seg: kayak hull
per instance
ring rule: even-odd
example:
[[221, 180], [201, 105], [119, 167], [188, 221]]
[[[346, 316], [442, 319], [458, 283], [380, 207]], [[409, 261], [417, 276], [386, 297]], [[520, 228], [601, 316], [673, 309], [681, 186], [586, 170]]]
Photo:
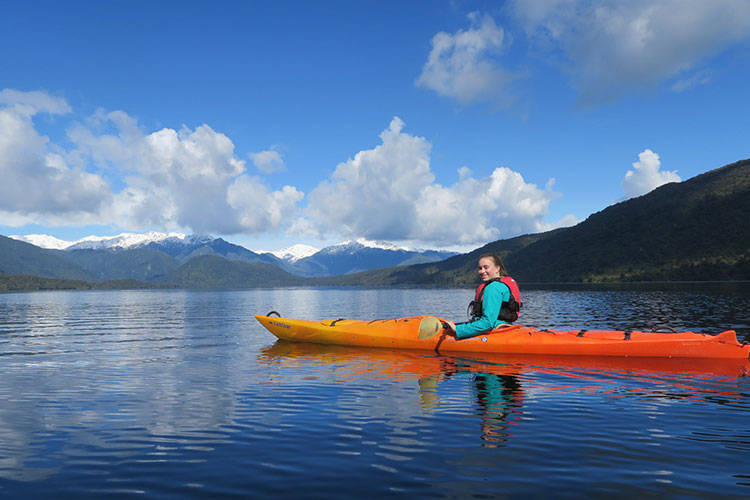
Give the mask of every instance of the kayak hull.
[[320, 321], [303, 320], [271, 316], [255, 315], [256, 319], [267, 329], [278, 338], [291, 341], [335, 345], [424, 350], [461, 353], [474, 352], [517, 354], [671, 357], [712, 358], [750, 358], [750, 345], [738, 343], [734, 330], [728, 330], [716, 336], [692, 332], [663, 333], [592, 330], [579, 331], [542, 330], [527, 326], [515, 325], [467, 339], [457, 340], [454, 336], [439, 334], [423, 341], [418, 338], [419, 326], [424, 316], [367, 321], [340, 319], [331, 319]]

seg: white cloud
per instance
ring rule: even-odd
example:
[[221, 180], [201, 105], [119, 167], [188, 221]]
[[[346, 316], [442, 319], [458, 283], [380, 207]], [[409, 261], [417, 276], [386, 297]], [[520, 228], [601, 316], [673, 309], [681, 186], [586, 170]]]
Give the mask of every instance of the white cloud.
[[277, 230], [297, 215], [297, 203], [305, 196], [293, 187], [285, 186], [279, 191], [271, 191], [259, 179], [245, 174], [245, 162], [235, 158], [233, 141], [205, 124], [193, 130], [185, 127], [178, 131], [168, 127], [152, 133], [144, 132], [133, 118], [121, 111], [106, 113], [100, 110], [84, 124], [78, 124], [68, 129], [68, 136], [75, 146], [73, 150], [65, 150], [37, 132], [32, 118], [37, 112], [65, 113], [71, 110], [65, 101], [40, 92], [23, 93], [6, 89], [0, 93], [0, 128], [0, 213], [6, 226], [33, 223], [64, 225], [104, 224], [136, 230], [155, 228], [166, 230], [188, 228], [197, 233], [232, 234], [241, 233], [252, 234]]
[[284, 186], [281, 191], [270, 192], [263, 184], [256, 179], [246, 176], [241, 176], [228, 189], [228, 200], [233, 209], [239, 214], [238, 223], [243, 228], [243, 232], [262, 233], [275, 230], [284, 225], [286, 221], [293, 220], [297, 215], [299, 210], [296, 204], [304, 198], [304, 194], [291, 186]]
[[622, 183], [622, 187], [625, 193], [625, 199], [627, 199], [645, 194], [662, 185], [671, 182], [680, 182], [682, 178], [674, 171], [660, 171], [660, 156], [649, 149], [647, 149], [639, 154], [639, 161], [631, 164], [635, 168], [627, 172]]
[[245, 172], [245, 162], [234, 157], [234, 145], [228, 137], [204, 124], [194, 130], [184, 127], [179, 131], [167, 128], [148, 134], [141, 132], [132, 119], [122, 112], [115, 112], [105, 116], [116, 128], [119, 133], [95, 135], [90, 129], [80, 127], [71, 131], [70, 137], [87, 155], [101, 162], [113, 164], [121, 172], [129, 174], [124, 178], [126, 186], [116, 197], [112, 217], [125, 221], [126, 227], [174, 227], [189, 228], [195, 233], [251, 234], [279, 228], [286, 220], [278, 214], [296, 214], [296, 204], [303, 196], [293, 188], [285, 187], [279, 192], [270, 192], [258, 178], [248, 176]]
[[464, 177], [451, 187], [432, 185], [422, 191], [417, 208], [417, 220], [413, 230], [416, 238], [425, 241], [456, 242], [460, 244], [476, 244], [521, 234], [538, 232], [547, 229], [543, 219], [548, 211], [549, 203], [559, 195], [552, 190], [553, 179], [543, 191], [533, 184], [526, 183], [521, 174], [505, 167], [495, 169], [489, 177], [477, 179]]
[[65, 99], [52, 96], [42, 91], [35, 91], [25, 92], [7, 88], [0, 91], [0, 104], [13, 108], [16, 113], [28, 116], [32, 116], [38, 113], [61, 114], [69, 113], [71, 109]]
[[249, 157], [251, 158], [254, 164], [261, 172], [270, 173], [280, 172], [285, 170], [285, 165], [282, 156], [273, 146], [271, 149], [255, 153], [250, 153]]
[[352, 159], [338, 165], [330, 180], [323, 182], [309, 194], [306, 215], [321, 227], [321, 232], [335, 232], [375, 240], [393, 239], [393, 235], [404, 235], [409, 233], [415, 217], [415, 199], [422, 189], [430, 185], [434, 178], [429, 166], [430, 145], [425, 139], [401, 133], [404, 124], [397, 116], [380, 136], [382, 144], [371, 150], [361, 151]]
[[0, 210], [14, 214], [13, 219], [24, 223], [39, 219], [46, 215], [54, 217], [77, 218], [99, 209], [111, 200], [111, 193], [107, 184], [100, 176], [68, 165], [64, 157], [54, 152], [47, 137], [39, 134], [36, 130], [32, 118], [39, 112], [60, 113], [66, 112], [69, 108], [66, 102], [57, 98], [45, 98], [41, 93], [22, 93], [5, 89], [0, 94], [0, 101], [8, 106], [0, 109], [0, 177], [4, 180], [0, 184]]
[[303, 228], [308, 236], [314, 228], [319, 236], [332, 233], [348, 238], [363, 237], [371, 240], [410, 241], [450, 246], [486, 243], [495, 239], [548, 229], [543, 221], [551, 201], [560, 195], [552, 190], [553, 180], [543, 189], [525, 182], [521, 174], [507, 168], [496, 168], [489, 177], [477, 179], [470, 176], [471, 172], [465, 166], [459, 169], [459, 180], [454, 186], [447, 187], [434, 183], [434, 176], [430, 168], [430, 144], [426, 139], [403, 133], [404, 123], [397, 116], [381, 135], [382, 144], [370, 150], [361, 151], [352, 159], [339, 165], [330, 179], [322, 183], [310, 193], [304, 220], [297, 221], [297, 228]]
[[503, 90], [514, 78], [513, 74], [501, 67], [497, 58], [503, 46], [505, 38], [504, 30], [496, 25], [495, 21], [490, 16], [473, 13], [468, 16], [472, 27], [467, 30], [459, 30], [454, 34], [440, 32], [433, 37], [431, 51], [420, 75], [417, 80], [417, 85], [433, 90], [443, 96], [455, 98], [464, 105], [477, 100], [488, 100], [498, 104], [503, 97]]
[[560, 49], [566, 58], [575, 88], [579, 91], [581, 100], [589, 103], [615, 99], [634, 89], [643, 89], [674, 78], [682, 79], [704, 59], [718, 53], [730, 44], [750, 37], [750, 3], [746, 0], [573, 0], [516, 0], [514, 10], [517, 18], [540, 47], [550, 48], [555, 55]]

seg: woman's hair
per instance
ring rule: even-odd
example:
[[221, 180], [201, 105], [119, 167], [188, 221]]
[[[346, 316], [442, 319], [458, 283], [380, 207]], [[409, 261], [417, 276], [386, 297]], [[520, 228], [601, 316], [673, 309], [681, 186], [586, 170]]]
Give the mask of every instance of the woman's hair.
[[503, 263], [501, 258], [498, 254], [490, 253], [485, 253], [480, 256], [479, 259], [480, 260], [484, 258], [488, 258], [492, 259], [495, 265], [499, 267], [499, 272], [500, 276], [507, 276], [508, 273]]

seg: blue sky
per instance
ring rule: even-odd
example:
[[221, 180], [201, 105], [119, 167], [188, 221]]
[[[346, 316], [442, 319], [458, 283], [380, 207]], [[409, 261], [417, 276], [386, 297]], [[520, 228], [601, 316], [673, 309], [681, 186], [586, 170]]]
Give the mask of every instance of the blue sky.
[[211, 234], [256, 250], [275, 250], [298, 243], [322, 246], [360, 237], [426, 248], [472, 249], [494, 240], [574, 224], [620, 200], [642, 194], [665, 182], [682, 180], [750, 156], [750, 3], [746, 0], [673, 0], [382, 1], [374, 2], [283, 1], [275, 2], [192, 1], [2, 2], [5, 26], [0, 35], [0, 235], [44, 233], [66, 240], [148, 230]]

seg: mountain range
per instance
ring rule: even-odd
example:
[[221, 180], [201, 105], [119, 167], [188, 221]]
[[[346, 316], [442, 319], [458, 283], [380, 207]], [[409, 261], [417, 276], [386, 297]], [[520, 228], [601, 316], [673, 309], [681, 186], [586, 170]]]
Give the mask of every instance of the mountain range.
[[186, 271], [176, 272], [186, 264], [200, 257], [216, 257], [233, 263], [265, 264], [264, 269], [277, 269], [296, 277], [316, 277], [350, 273], [384, 267], [422, 262], [431, 262], [455, 255], [455, 252], [441, 252], [430, 250], [414, 250], [362, 240], [344, 243], [319, 250], [309, 246], [299, 246], [280, 251], [282, 258], [270, 252], [255, 252], [222, 239], [208, 236], [150, 232], [146, 234], [126, 233], [111, 237], [91, 236], [71, 243], [45, 235], [14, 236], [0, 239], [0, 271], [9, 274], [28, 274], [41, 277], [74, 279], [96, 282], [128, 279], [151, 282], [183, 284]]
[[138, 280], [153, 286], [175, 286], [193, 288], [243, 288], [265, 286], [468, 284], [476, 281], [476, 261], [481, 253], [492, 252], [501, 254], [510, 273], [521, 283], [641, 281], [701, 281], [750, 280], [750, 160], [743, 160], [678, 183], [666, 184], [645, 195], [612, 205], [572, 227], [491, 242], [466, 254], [454, 255], [431, 251], [417, 251], [351, 242], [326, 248], [308, 255], [298, 252], [281, 253], [285, 260], [269, 253], [256, 253], [218, 238], [200, 237], [145, 239], [134, 246], [103, 248], [44, 249], [26, 242], [0, 236], [0, 271], [10, 275], [26, 274], [46, 278], [63, 278], [98, 283], [108, 280]]

